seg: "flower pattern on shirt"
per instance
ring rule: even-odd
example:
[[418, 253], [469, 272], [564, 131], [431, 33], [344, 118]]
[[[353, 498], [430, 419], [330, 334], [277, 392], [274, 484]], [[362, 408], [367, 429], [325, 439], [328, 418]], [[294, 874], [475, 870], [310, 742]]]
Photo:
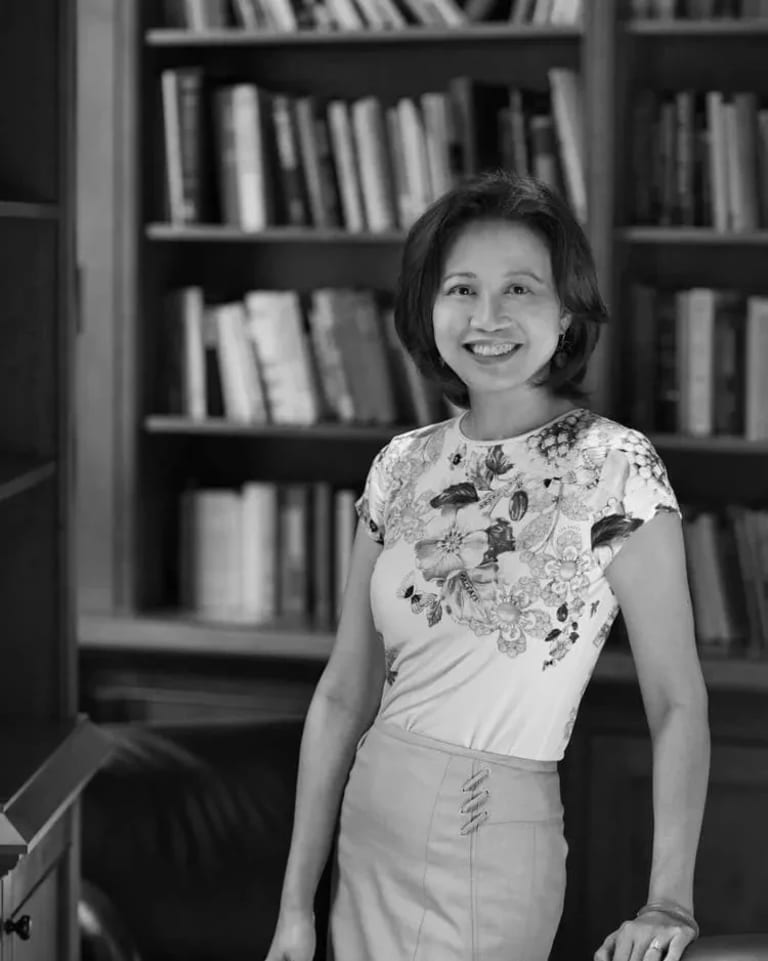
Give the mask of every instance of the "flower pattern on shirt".
[[[649, 517], [634, 515], [626, 502], [628, 495], [643, 497], [643, 486], [662, 495], [649, 514], [677, 508], [661, 460], [644, 436], [582, 409], [570, 412], [525, 438], [523, 464], [515, 465], [515, 448], [504, 443], [475, 445], [450, 432], [451, 421], [396, 438], [376, 457], [358, 509], [371, 534], [386, 549], [401, 540], [413, 545], [413, 564], [395, 594], [432, 631], [447, 619], [466, 628], [479, 641], [492, 636], [500, 654], [513, 658], [538, 649], [543, 671], [560, 663], [579, 641], [597, 606], [586, 607], [591, 580], [600, 576], [630, 534]], [[435, 491], [428, 488], [430, 468], [445, 464], [452, 482]], [[616, 612], [596, 631], [594, 646], [602, 646]], [[370, 476], [378, 479], [375, 491]]]

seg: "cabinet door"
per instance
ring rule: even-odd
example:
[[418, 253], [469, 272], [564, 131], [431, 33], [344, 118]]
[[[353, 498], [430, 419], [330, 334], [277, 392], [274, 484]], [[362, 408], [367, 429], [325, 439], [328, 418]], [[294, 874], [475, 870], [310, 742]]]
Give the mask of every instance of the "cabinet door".
[[[768, 833], [765, 829], [765, 813], [768, 808], [768, 746], [714, 741], [712, 752], [711, 777], [696, 870], [694, 897], [697, 917], [704, 934], [721, 934], [763, 929], [768, 912]], [[588, 822], [586, 896], [589, 941], [593, 951], [621, 921], [633, 915], [646, 899], [651, 857], [653, 823], [652, 814], [651, 753], [649, 737], [597, 735], [590, 739], [591, 804]]]
[[[16, 910], [10, 920], [18, 927], [14, 933], [6, 934], [4, 952], [0, 957], [0, 961], [51, 961], [61, 956], [61, 947], [65, 932], [60, 911], [61, 903], [60, 897], [62, 865], [60, 861], [55, 868], [44, 878]], [[23, 926], [25, 917], [29, 919], [29, 937], [25, 940], [19, 932], [18, 928]]]

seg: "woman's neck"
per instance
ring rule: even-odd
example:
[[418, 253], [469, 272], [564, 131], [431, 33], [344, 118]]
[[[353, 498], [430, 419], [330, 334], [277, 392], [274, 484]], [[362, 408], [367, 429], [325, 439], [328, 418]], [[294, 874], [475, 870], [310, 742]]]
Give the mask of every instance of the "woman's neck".
[[470, 408], [462, 421], [462, 431], [469, 438], [479, 440], [491, 440], [513, 437], [537, 428], [574, 408], [574, 403], [567, 398], [545, 394], [541, 397], [536, 395], [504, 404], [499, 402], [499, 398], [487, 397], [471, 398]]

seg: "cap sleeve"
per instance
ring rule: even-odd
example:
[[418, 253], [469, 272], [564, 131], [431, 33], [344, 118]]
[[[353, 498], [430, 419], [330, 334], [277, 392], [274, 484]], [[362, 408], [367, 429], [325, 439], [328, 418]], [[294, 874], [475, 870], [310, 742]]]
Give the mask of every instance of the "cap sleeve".
[[383, 545], [384, 541], [386, 508], [391, 481], [391, 472], [389, 462], [390, 445], [388, 444], [378, 452], [373, 461], [367, 475], [362, 495], [355, 503], [356, 512], [368, 535], [377, 543]]
[[649, 439], [637, 431], [628, 431], [619, 445], [609, 450], [603, 466], [597, 490], [596, 516], [592, 525], [591, 544], [593, 552], [600, 567], [605, 570], [634, 532], [659, 513], [681, 514], [676, 496], [670, 484], [664, 464]]

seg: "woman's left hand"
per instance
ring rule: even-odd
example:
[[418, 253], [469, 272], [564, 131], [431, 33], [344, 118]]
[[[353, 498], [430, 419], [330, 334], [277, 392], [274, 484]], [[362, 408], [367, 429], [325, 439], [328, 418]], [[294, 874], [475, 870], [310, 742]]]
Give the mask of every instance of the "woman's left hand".
[[695, 938], [695, 932], [691, 927], [677, 922], [660, 912], [648, 912], [637, 918], [624, 922], [617, 931], [611, 933], [596, 952], [593, 961], [679, 961], [685, 949]]

